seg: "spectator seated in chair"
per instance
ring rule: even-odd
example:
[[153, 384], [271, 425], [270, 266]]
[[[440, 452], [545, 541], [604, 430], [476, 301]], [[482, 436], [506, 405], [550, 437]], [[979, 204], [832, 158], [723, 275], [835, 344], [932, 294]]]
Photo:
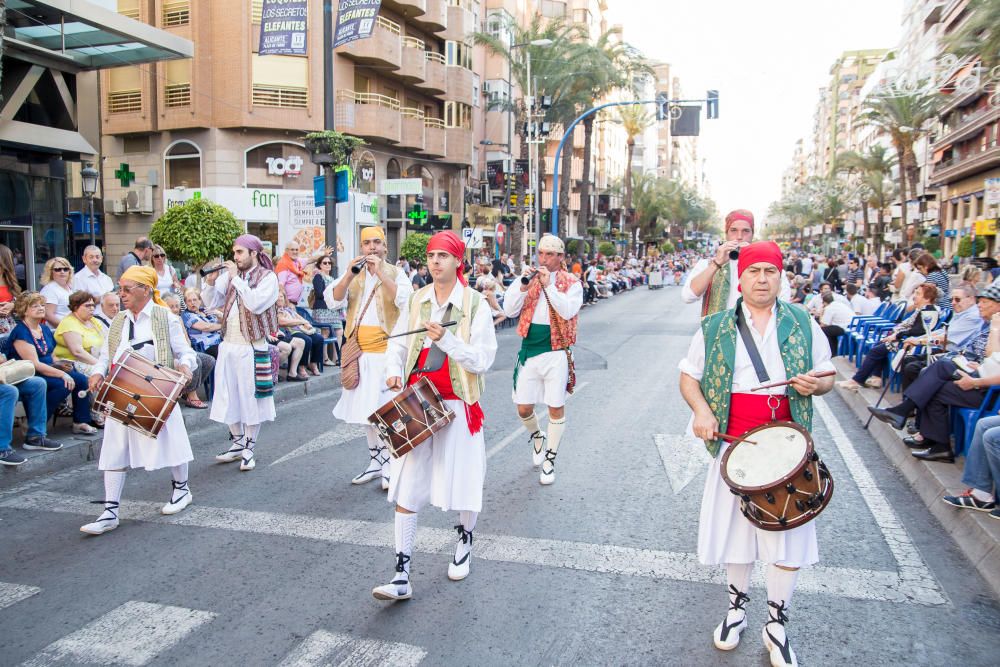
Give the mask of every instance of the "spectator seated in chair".
[[[27, 423], [27, 435], [22, 447], [26, 450], [56, 451], [62, 448], [62, 443], [47, 438], [46, 424], [47, 420], [47, 384], [43, 378], [34, 375], [14, 385], [8, 385], [0, 376], [0, 465], [15, 467], [25, 462], [25, 457], [13, 449], [12, 442], [15, 406], [18, 401], [23, 402]], [[0, 355], [0, 362], [6, 360]]]
[[[931, 336], [931, 342], [935, 352], [963, 353], [970, 347], [977, 336], [986, 325], [981, 317], [977, 303], [977, 293], [975, 287], [968, 283], [960, 283], [953, 288], [951, 302], [954, 313], [946, 329], [939, 334]], [[908, 355], [903, 361], [902, 388], [907, 389], [927, 365], [927, 354]]]
[[826, 336], [831, 349], [831, 355], [836, 356], [839, 337], [844, 334], [854, 317], [854, 313], [849, 306], [835, 300], [832, 293], [822, 294], [823, 306], [819, 319], [822, 331]]
[[[187, 385], [182, 389], [183, 405], [195, 409], [205, 409], [210, 406], [200, 399], [197, 392], [198, 388], [212, 377], [216, 361], [214, 357], [205, 352], [194, 349], [198, 362], [197, 367], [191, 371], [191, 378]], [[173, 314], [182, 317], [180, 298], [176, 293], [164, 293], [160, 297]], [[185, 326], [185, 335], [190, 337]]]
[[972, 440], [966, 458], [961, 482], [969, 488], [963, 493], [955, 496], [945, 495], [941, 500], [955, 507], [987, 512], [989, 517], [1000, 520], [1000, 509], [998, 509], [996, 493], [1000, 482], [1000, 416], [996, 415], [990, 417], [983, 417], [977, 422]]
[[[322, 369], [324, 340], [322, 335], [305, 319], [292, 308], [283, 293], [280, 293], [277, 302], [279, 326], [285, 334], [285, 340], [290, 341], [296, 338], [300, 339], [304, 342], [303, 361], [311, 375], [318, 376]], [[298, 379], [306, 379], [303, 369], [299, 368]], [[288, 379], [292, 379], [291, 367]]]
[[213, 358], [217, 358], [219, 346], [221, 342], [223, 325], [221, 321], [221, 313], [217, 310], [208, 311], [204, 307], [199, 289], [189, 288], [184, 291], [184, 297], [186, 309], [181, 314], [182, 319], [187, 335], [193, 346], [200, 349]]

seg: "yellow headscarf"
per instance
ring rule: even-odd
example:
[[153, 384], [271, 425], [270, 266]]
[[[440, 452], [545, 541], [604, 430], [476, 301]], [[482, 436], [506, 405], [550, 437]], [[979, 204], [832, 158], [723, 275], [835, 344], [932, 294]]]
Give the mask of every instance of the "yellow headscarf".
[[167, 307], [160, 297], [160, 293], [156, 288], [158, 281], [158, 277], [155, 270], [151, 267], [139, 266], [130, 266], [122, 275], [120, 279], [129, 280], [152, 288], [152, 299], [155, 304]]
[[385, 233], [381, 227], [376, 225], [377, 226], [371, 226], [363, 227], [361, 231], [360, 240], [362, 243], [367, 240], [376, 238], [380, 238], [384, 243], [386, 239]]

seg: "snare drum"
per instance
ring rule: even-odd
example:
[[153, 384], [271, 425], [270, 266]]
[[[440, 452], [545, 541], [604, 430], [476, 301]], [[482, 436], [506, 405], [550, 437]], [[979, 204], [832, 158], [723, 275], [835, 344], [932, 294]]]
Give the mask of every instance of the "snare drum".
[[97, 392], [95, 405], [110, 418], [149, 437], [156, 438], [175, 406], [187, 381], [186, 377], [178, 371], [156, 364], [133, 350], [127, 350], [118, 362], [113, 364], [106, 379]]
[[368, 417], [368, 421], [376, 427], [380, 438], [388, 447], [393, 457], [399, 458], [447, 426], [454, 419], [455, 414], [444, 402], [435, 386], [426, 377], [422, 377], [412, 385], [408, 386], [399, 394], [381, 407]]
[[832, 497], [834, 482], [827, 468], [815, 452], [810, 434], [800, 425], [792, 422], [778, 421], [759, 426], [746, 433], [724, 453], [721, 463], [721, 475], [733, 493], [741, 498], [741, 512], [752, 523], [763, 530], [782, 531], [802, 525], [813, 519], [824, 509]]

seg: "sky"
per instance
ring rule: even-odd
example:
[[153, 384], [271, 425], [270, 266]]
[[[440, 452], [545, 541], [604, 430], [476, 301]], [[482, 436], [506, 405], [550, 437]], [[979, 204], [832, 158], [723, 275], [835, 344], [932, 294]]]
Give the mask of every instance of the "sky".
[[770, 203], [780, 198], [782, 172], [791, 164], [796, 139], [804, 138], [808, 151], [819, 89], [830, 82], [829, 68], [843, 51], [895, 47], [900, 37], [904, 0], [687, 0], [609, 0], [608, 22], [623, 25], [625, 40], [640, 49], [647, 57], [670, 63], [686, 97], [704, 97], [707, 88], [720, 90], [720, 119], [707, 121], [702, 115], [699, 150], [713, 195], [721, 213], [737, 208], [748, 208], [762, 220]]

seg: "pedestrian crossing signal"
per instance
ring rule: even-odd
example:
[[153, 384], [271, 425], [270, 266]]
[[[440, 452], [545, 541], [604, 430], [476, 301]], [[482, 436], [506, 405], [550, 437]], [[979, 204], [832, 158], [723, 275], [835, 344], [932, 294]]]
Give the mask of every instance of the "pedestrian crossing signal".
[[719, 119], [719, 95], [718, 90], [707, 90], [706, 109], [706, 115], [707, 119]]

